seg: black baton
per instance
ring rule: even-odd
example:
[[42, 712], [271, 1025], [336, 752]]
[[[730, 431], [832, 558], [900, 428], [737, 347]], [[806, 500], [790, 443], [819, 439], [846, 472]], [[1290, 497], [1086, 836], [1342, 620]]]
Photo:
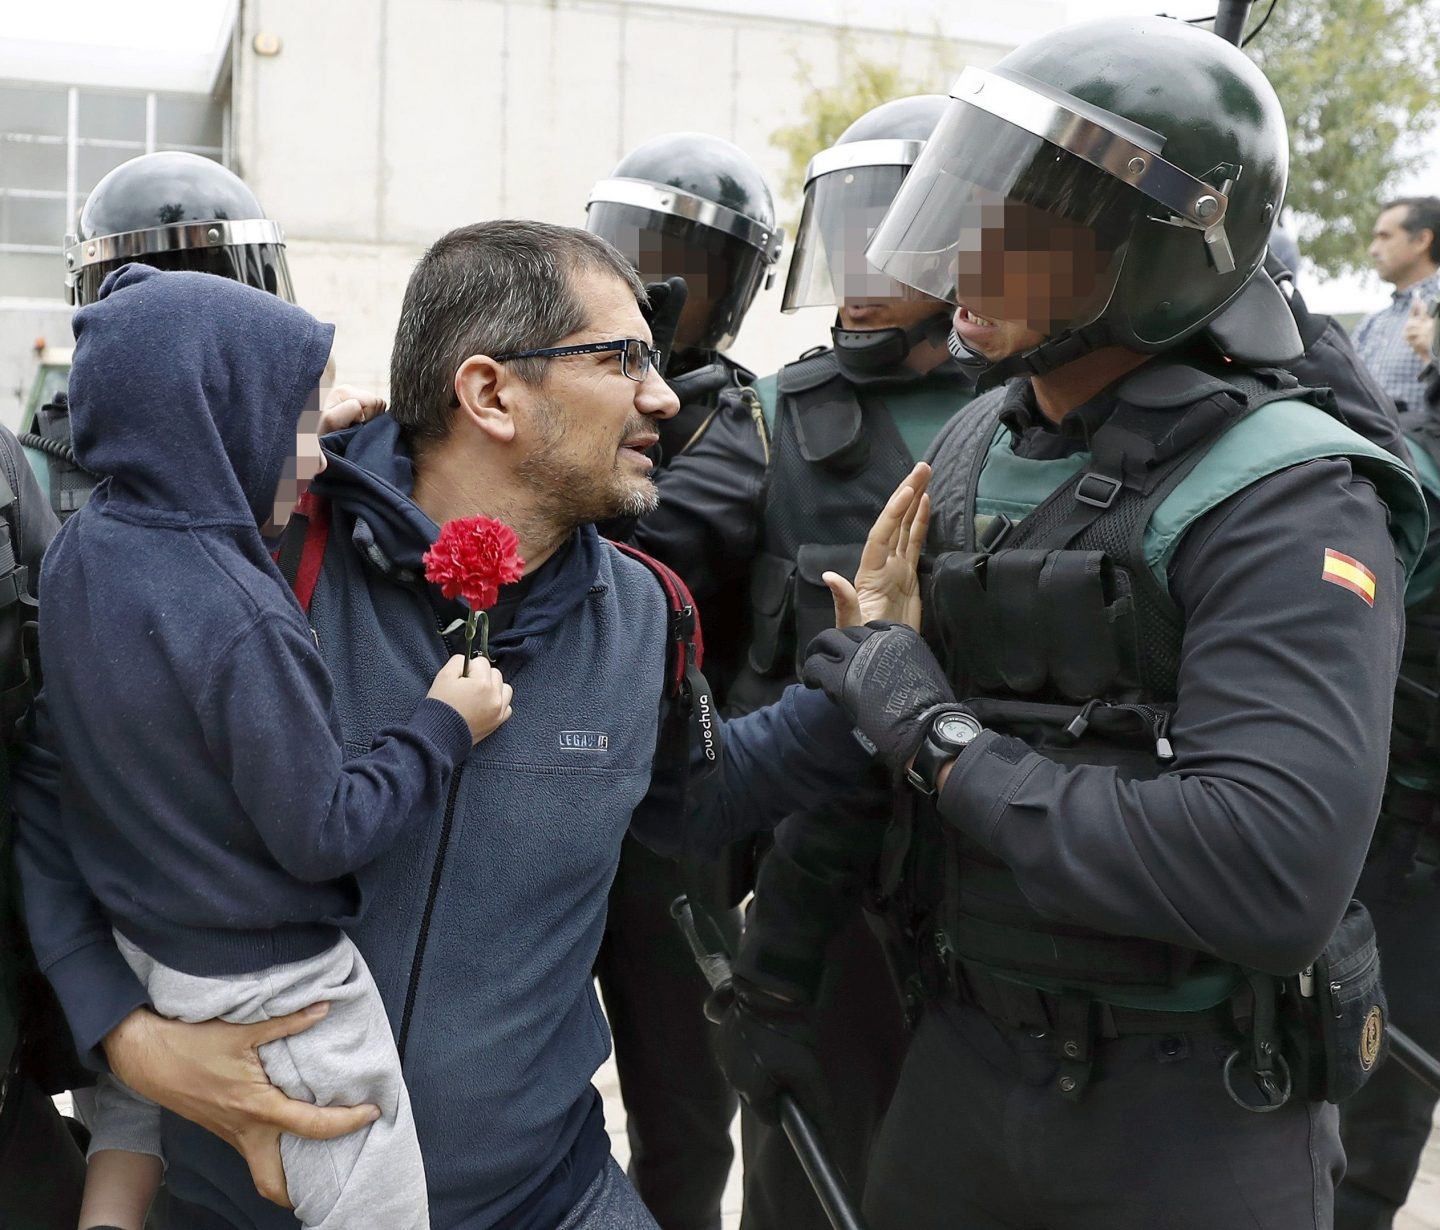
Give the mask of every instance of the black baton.
[[1390, 1023], [1386, 1028], [1393, 1058], [1413, 1077], [1432, 1091], [1440, 1094], [1440, 1061], [1422, 1048], [1412, 1038]]
[[[780, 1092], [777, 1099], [782, 1127], [833, 1230], [865, 1230], [864, 1224], [851, 1201], [840, 1176], [828, 1158], [813, 1121], [789, 1093]], [[682, 895], [672, 902], [670, 910], [685, 938], [695, 960], [712, 991], [726, 991], [731, 985], [730, 959], [726, 953], [708, 951], [699, 934], [688, 898]]]

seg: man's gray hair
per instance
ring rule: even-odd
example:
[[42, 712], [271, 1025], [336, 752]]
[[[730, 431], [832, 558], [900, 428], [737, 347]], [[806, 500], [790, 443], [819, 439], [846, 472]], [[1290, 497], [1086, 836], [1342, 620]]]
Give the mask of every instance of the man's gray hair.
[[[461, 227], [440, 238], [422, 257], [407, 284], [391, 358], [390, 412], [410, 439], [441, 439], [449, 433], [458, 403], [454, 391], [455, 374], [466, 358], [549, 347], [588, 325], [591, 311], [576, 289], [575, 274], [588, 270], [610, 272], [627, 284], [641, 304], [647, 303], [644, 288], [631, 264], [607, 241], [582, 229], [521, 220], [497, 220]], [[542, 383], [549, 366], [543, 359], [512, 360], [511, 370], [528, 383]]]

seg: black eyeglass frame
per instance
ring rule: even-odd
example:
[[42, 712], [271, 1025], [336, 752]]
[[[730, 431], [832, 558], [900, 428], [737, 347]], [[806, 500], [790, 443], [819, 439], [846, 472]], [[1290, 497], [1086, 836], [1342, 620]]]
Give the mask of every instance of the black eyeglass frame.
[[[616, 352], [620, 355], [622, 375], [637, 383], [643, 383], [651, 369], [659, 370], [660, 352], [658, 347], [648, 344], [637, 338], [626, 338], [609, 341], [543, 348], [516, 352], [509, 352], [493, 356], [496, 363], [527, 358], [550, 358], [593, 353]], [[632, 346], [639, 347], [641, 358], [641, 372], [637, 375], [630, 370], [630, 350]]]

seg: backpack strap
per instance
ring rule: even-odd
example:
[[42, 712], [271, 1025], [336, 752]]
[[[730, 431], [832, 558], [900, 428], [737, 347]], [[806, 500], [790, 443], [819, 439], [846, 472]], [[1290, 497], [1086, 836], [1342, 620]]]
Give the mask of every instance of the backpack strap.
[[[714, 705], [713, 692], [701, 670], [703, 658], [703, 635], [693, 598], [683, 579], [671, 568], [628, 544], [616, 542], [612, 544], [627, 556], [646, 567], [660, 584], [669, 608], [666, 682], [666, 695], [671, 702], [657, 748], [657, 760], [667, 764], [680, 786], [682, 799], [694, 784], [703, 785], [720, 766], [722, 751], [722, 731]], [[702, 748], [706, 763], [698, 782], [691, 768], [691, 749]]]
[[282, 574], [294, 593], [303, 611], [307, 616], [319, 578], [330, 533], [331, 522], [328, 502], [308, 489], [301, 497], [283, 531], [274, 557]]
[[681, 696], [686, 680], [687, 669], [693, 664], [697, 673], [703, 665], [703, 635], [699, 615], [687, 585], [673, 569], [628, 543], [610, 540], [613, 546], [648, 569], [660, 585], [667, 601], [669, 638], [667, 647], [666, 694], [672, 697]]

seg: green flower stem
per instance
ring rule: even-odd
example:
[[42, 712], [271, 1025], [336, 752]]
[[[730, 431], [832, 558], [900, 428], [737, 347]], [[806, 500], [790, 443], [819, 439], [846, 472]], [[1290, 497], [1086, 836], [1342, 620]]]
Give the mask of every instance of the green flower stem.
[[478, 625], [481, 643], [481, 653], [487, 661], [492, 661], [488, 647], [488, 611], [470, 612], [466, 620], [465, 629], [465, 640], [466, 646], [465, 659], [462, 669], [462, 677], [468, 677], [470, 662], [473, 656], [473, 645]]

